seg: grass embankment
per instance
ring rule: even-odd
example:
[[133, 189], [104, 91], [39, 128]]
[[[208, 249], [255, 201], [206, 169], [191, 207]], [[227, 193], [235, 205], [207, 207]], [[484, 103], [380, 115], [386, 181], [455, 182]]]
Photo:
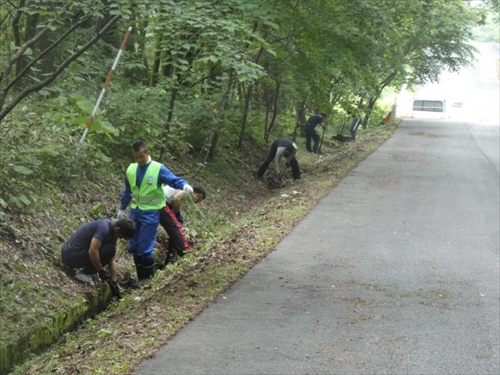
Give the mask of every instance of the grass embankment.
[[[185, 176], [190, 183], [205, 186], [208, 199], [198, 206], [186, 207], [186, 225], [189, 233], [197, 233], [192, 254], [158, 272], [150, 283], [140, 291], [128, 291], [121, 301], [111, 303], [105, 311], [83, 323], [78, 330], [61, 335], [58, 341], [42, 354], [32, 357], [13, 370], [11, 374], [129, 374], [144, 359], [149, 357], [175, 333], [198, 314], [270, 252], [277, 243], [345, 176], [361, 161], [382, 144], [392, 133], [394, 126], [362, 131], [355, 143], [340, 144], [325, 140], [322, 158], [305, 152], [302, 138], [297, 141], [299, 146], [298, 159], [304, 178], [294, 182], [288, 180], [283, 188], [269, 190], [268, 180], [258, 181], [251, 177], [267, 150], [256, 153], [254, 149], [237, 157], [220, 159], [202, 169], [195, 176]], [[58, 313], [71, 314], [76, 306], [86, 306], [103, 289], [83, 285], [69, 278], [47, 259], [57, 258], [60, 244], [76, 227], [78, 222], [89, 218], [88, 212], [100, 207], [100, 216], [114, 216], [121, 184], [113, 180], [99, 186], [88, 183], [84, 191], [91, 192], [82, 197], [79, 192], [59, 192], [61, 204], [50, 206], [36, 219], [34, 213], [18, 217], [13, 222], [13, 229], [5, 230], [0, 245], [0, 252], [11, 254], [9, 259], [16, 268], [0, 268], [2, 283], [12, 289], [0, 297], [1, 324], [9, 329], [2, 334], [1, 341], [14, 340], [41, 321], [54, 321]], [[119, 260], [122, 282], [133, 270], [129, 257], [123, 250], [125, 244], [121, 243]], [[185, 168], [172, 162], [165, 162], [174, 171]], [[158, 252], [162, 251], [164, 238], [160, 234]], [[18, 244], [28, 238], [22, 250]], [[40, 246], [40, 235], [47, 240]], [[46, 249], [47, 243], [52, 243], [52, 248]]]

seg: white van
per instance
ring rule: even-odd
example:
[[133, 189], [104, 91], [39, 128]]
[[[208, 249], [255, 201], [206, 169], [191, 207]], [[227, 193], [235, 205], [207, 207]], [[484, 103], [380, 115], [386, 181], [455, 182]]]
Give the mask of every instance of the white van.
[[447, 110], [446, 105], [446, 100], [438, 99], [430, 99], [427, 98], [423, 99], [413, 99], [412, 117], [419, 118], [448, 118]]

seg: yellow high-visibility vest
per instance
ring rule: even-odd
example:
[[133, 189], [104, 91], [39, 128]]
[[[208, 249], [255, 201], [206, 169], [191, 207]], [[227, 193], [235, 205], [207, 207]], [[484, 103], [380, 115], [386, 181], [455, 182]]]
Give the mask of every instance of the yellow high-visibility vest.
[[138, 188], [136, 185], [138, 163], [131, 164], [127, 169], [126, 176], [131, 188], [132, 194], [131, 208], [138, 208], [142, 210], [161, 210], [166, 204], [163, 190], [161, 184], [158, 188], [158, 182], [161, 164], [155, 161], [151, 161], [145, 173], [140, 186]]

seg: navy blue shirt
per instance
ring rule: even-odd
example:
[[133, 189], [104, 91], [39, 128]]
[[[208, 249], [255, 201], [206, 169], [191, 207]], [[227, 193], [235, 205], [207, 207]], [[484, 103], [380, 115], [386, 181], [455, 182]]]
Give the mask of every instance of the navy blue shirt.
[[101, 219], [86, 224], [80, 227], [62, 247], [63, 252], [79, 253], [88, 256], [88, 253], [92, 239], [97, 238], [102, 242], [102, 246], [109, 244], [116, 244], [117, 239], [111, 229], [111, 220], [107, 219]]
[[87, 267], [87, 273], [95, 273], [96, 271], [90, 259], [89, 251], [92, 239], [97, 237], [102, 243], [99, 252], [100, 259], [102, 266], [107, 265], [116, 254], [116, 245], [117, 239], [112, 230], [111, 220], [107, 219], [101, 219], [86, 224], [80, 227], [62, 247], [62, 260], [68, 267], [77, 268]]

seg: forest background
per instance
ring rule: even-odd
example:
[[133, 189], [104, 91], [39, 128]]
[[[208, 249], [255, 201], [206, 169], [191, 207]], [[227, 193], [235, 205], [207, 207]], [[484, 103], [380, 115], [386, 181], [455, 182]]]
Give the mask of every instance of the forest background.
[[[390, 135], [396, 123], [385, 120], [403, 83], [411, 86], [437, 80], [442, 70], [456, 71], [474, 60], [471, 40], [498, 42], [498, 0], [473, 1], [459, 0], [235, 0], [81, 1], [0, 0], [0, 253], [3, 259], [0, 268], [0, 373], [126, 374], [269, 252], [276, 243], [350, 170]], [[131, 161], [130, 144], [140, 138], [148, 143], [156, 159], [192, 184], [206, 187], [207, 202], [186, 206], [186, 228], [196, 253], [159, 273], [146, 291], [128, 293], [120, 303], [112, 302], [106, 287], [89, 287], [74, 281], [60, 270], [59, 247], [78, 226], [96, 218], [115, 217], [125, 168]], [[257, 183], [251, 176], [262, 160], [271, 141], [282, 136], [297, 141], [303, 179], [297, 183], [287, 180], [283, 189], [274, 189], [272, 177]], [[328, 125], [322, 146], [322, 159], [305, 153], [301, 129], [308, 116], [317, 110], [328, 114]], [[353, 117], [363, 118], [357, 142], [341, 143]], [[133, 269], [121, 243], [120, 276], [124, 288]], [[110, 72], [129, 26], [132, 31], [112, 77]], [[166, 239], [160, 235], [156, 253], [161, 257]], [[99, 95], [104, 93], [98, 109], [90, 122]]]

